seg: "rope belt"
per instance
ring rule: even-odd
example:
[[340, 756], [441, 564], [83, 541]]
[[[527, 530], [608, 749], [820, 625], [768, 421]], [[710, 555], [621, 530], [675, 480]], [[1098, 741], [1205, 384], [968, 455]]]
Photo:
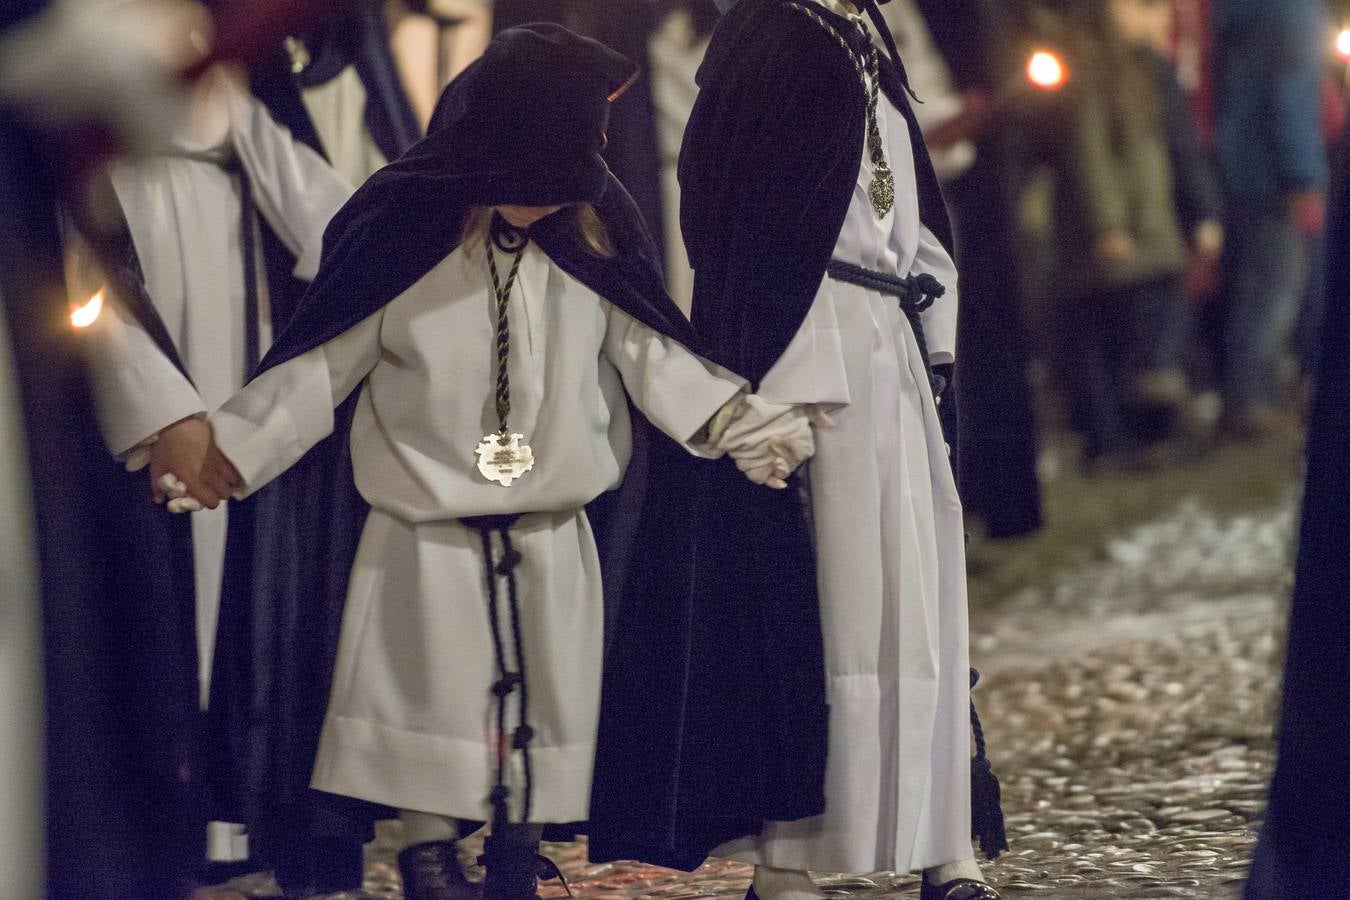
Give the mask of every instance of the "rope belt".
[[932, 306], [934, 302], [945, 294], [947, 288], [929, 273], [902, 277], [869, 269], [852, 263], [836, 259], [827, 264], [827, 273], [830, 278], [897, 298], [900, 308], [908, 321], [916, 341], [924, 368], [928, 375], [934, 398], [940, 397], [946, 386], [945, 380], [933, 372], [921, 318], [921, 314]]
[[[528, 692], [516, 570], [524, 557], [512, 544], [510, 529], [520, 519], [519, 515], [467, 517], [460, 520], [465, 526], [478, 532], [482, 546], [489, 619], [498, 677], [491, 687], [497, 706], [496, 713], [498, 737], [496, 780], [489, 797], [494, 813], [494, 831], [510, 823], [509, 804], [510, 790], [506, 783], [507, 762], [513, 750], [521, 751], [525, 779], [521, 822], [528, 822], [532, 800], [533, 782], [530, 747], [534, 732], [528, 721]], [[498, 585], [498, 578], [505, 578], [507, 590], [507, 608], [515, 661], [514, 670], [508, 664], [502, 632], [501, 600]], [[518, 713], [509, 748], [506, 743], [507, 698], [518, 691], [519, 697]], [[492, 537], [495, 532], [501, 546], [501, 557], [495, 560]]]

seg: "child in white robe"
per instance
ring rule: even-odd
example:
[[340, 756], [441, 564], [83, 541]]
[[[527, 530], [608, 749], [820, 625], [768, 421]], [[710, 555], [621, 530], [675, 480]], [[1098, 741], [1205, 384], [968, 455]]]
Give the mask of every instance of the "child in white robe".
[[[500, 35], [481, 62], [446, 90], [442, 111], [473, 110], [501, 86], [541, 91], [548, 112], [513, 110], [536, 130], [539, 148], [552, 127], [587, 136], [582, 146], [541, 168], [542, 150], [509, 148], [498, 172], [466, 180], [437, 199], [433, 192], [476, 164], [455, 147], [492, 145], [496, 128], [516, 128], [516, 118], [461, 120], [464, 135], [434, 120], [428, 139], [362, 189], [329, 229], [320, 276], [279, 351], [256, 379], [209, 417], [214, 445], [180, 475], [193, 496], [198, 485], [244, 497], [269, 485], [335, 429], [334, 408], [359, 391], [348, 442], [356, 488], [370, 507], [351, 566], [336, 665], [311, 786], [402, 810], [409, 844], [399, 858], [409, 898], [473, 896], [454, 859], [455, 820], [493, 820], [486, 852], [487, 897], [534, 897], [539, 825], [587, 819], [599, 700], [603, 613], [600, 561], [585, 506], [620, 483], [631, 450], [629, 400], [652, 424], [700, 456], [732, 455], [750, 479], [774, 488], [812, 449], [811, 426], [800, 408], [763, 404], [743, 393], [744, 383], [686, 349], [693, 334], [657, 281], [633, 291], [632, 268], [650, 266], [649, 244], [631, 201], [597, 158], [607, 105], [634, 77], [631, 64], [602, 46], [553, 26], [526, 26]], [[343, 304], [356, 287], [332, 272], [366, 273], [385, 252], [417, 253], [395, 286], [358, 304]], [[346, 242], [348, 223], [392, 213], [410, 226], [403, 234], [381, 233], [386, 246]], [[725, 408], [712, 442], [706, 425]]]

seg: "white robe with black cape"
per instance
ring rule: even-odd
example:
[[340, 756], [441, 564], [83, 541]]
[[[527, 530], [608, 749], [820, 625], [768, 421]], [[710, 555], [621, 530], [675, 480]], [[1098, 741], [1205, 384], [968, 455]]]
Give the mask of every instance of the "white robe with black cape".
[[[949, 292], [922, 317], [935, 365], [950, 365], [954, 351], [956, 285], [942, 196], [905, 94], [903, 72], [882, 59], [882, 122], [886, 156], [896, 174], [897, 208], [880, 220], [865, 199], [872, 172], [863, 161], [866, 98], [853, 63], [833, 34], [787, 0], [742, 0], [718, 26], [699, 76], [701, 89], [681, 159], [684, 231], [695, 273], [693, 322], [710, 345], [772, 400], [821, 403], [837, 409], [837, 429], [817, 432], [818, 456], [794, 479], [797, 490], [768, 497], [739, 488], [729, 465], [701, 466], [678, 496], [667, 496], [654, 524], [684, 529], [658, 559], [640, 557], [609, 648], [590, 849], [593, 860], [633, 857], [690, 868], [711, 851], [786, 868], [844, 871], [921, 868], [970, 856], [969, 697], [962, 522], [938, 413], [912, 329], [893, 298], [823, 278], [833, 257], [898, 276], [927, 273], [946, 283]], [[809, 7], [854, 44], [863, 39], [850, 21], [812, 2]]]

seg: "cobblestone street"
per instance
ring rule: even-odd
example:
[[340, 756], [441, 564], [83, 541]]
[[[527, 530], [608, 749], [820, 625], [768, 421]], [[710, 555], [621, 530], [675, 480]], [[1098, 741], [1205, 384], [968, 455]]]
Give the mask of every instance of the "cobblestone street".
[[[1298, 447], [1289, 438], [1257, 447], [1225, 448], [1185, 464], [1145, 474], [1057, 477], [1048, 496], [1050, 526], [1045, 533], [1014, 544], [972, 544], [972, 635], [974, 660], [985, 676], [977, 693], [995, 766], [1001, 774], [1012, 850], [986, 871], [1008, 897], [1231, 897], [1240, 886], [1253, 847], [1273, 758], [1272, 735], [1296, 500]], [[741, 898], [748, 882], [748, 867], [713, 862], [692, 875], [625, 865], [589, 866], [580, 845], [551, 846], [579, 898]], [[819, 878], [831, 895], [854, 897], [917, 896], [914, 877]], [[399, 897], [392, 858], [397, 826], [392, 826], [371, 851], [366, 897]], [[260, 892], [269, 886], [255, 878], [240, 885]]]

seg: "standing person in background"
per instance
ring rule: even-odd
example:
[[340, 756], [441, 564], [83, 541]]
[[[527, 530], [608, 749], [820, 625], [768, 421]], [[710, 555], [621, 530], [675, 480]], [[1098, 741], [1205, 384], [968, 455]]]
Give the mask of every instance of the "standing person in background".
[[357, 186], [386, 162], [397, 158], [422, 135], [422, 125], [413, 107], [393, 53], [385, 0], [342, 0], [332, 19], [281, 43], [250, 67], [250, 91], [266, 106], [273, 119], [291, 130], [294, 137], [324, 157], [346, 180]]
[[[165, 500], [160, 480], [166, 472], [182, 472], [181, 463], [203, 437], [204, 415], [233, 395], [244, 383], [299, 299], [294, 279], [309, 281], [317, 267], [324, 226], [351, 193], [351, 187], [316, 154], [276, 123], [233, 74], [216, 67], [195, 85], [191, 115], [167, 152], [112, 167], [109, 182], [126, 225], [125, 248], [155, 321], [153, 332], [113, 305], [85, 331], [103, 433], [110, 450], [134, 469], [149, 467], [145, 496]], [[228, 516], [223, 507], [193, 512], [191, 552], [196, 587], [177, 600], [195, 611], [201, 708], [206, 710], [215, 649]], [[292, 862], [290, 858], [309, 854], [307, 841], [289, 836], [279, 851], [275, 835], [268, 846], [254, 846], [275, 862], [282, 885], [296, 890], [315, 881], [312, 862]], [[208, 850], [213, 861], [235, 862], [249, 855], [240, 827], [213, 822]], [[228, 735], [216, 734], [206, 751], [214, 766], [233, 771], [239, 762], [228, 757], [237, 748]], [[334, 890], [361, 884], [361, 847], [351, 844], [345, 872], [329, 882]], [[235, 634], [227, 652], [245, 656], [257, 649], [251, 639]], [[221, 660], [224, 672], [238, 672], [238, 660]], [[246, 821], [240, 809], [225, 812], [231, 822]], [[334, 865], [340, 851], [329, 846], [323, 853]], [[161, 349], [152, 332], [171, 345]]]
[[[1202, 148], [1193, 110], [1180, 83], [1178, 68], [1166, 55], [1172, 36], [1173, 4], [1170, 0], [1113, 0], [1113, 17], [1126, 43], [1151, 69], [1160, 107], [1173, 183], [1174, 209], [1188, 248], [1187, 281], [1192, 290], [1202, 295], [1215, 284], [1224, 238], [1222, 223], [1222, 198], [1210, 162]], [[1184, 301], [1182, 285], [1173, 284], [1169, 310], [1158, 317], [1157, 328], [1140, 328], [1139, 370], [1135, 375], [1130, 400], [1135, 421], [1144, 438], [1164, 436], [1187, 416], [1191, 404], [1190, 371], [1195, 325], [1192, 305]]]
[[[955, 391], [960, 424], [955, 460], [965, 510], [981, 519], [990, 538], [1009, 538], [1034, 531], [1042, 525], [1035, 414], [1028, 373], [1029, 353], [1022, 303], [1013, 193], [1016, 188], [1010, 147], [1011, 109], [994, 109], [995, 97], [1005, 91], [997, 35], [1007, 33], [1004, 5], [986, 0], [908, 0], [920, 15], [899, 11], [899, 2], [883, 7], [899, 41], [906, 39], [905, 21], [926, 27], [931, 42], [918, 34], [901, 49], [906, 58], [925, 43], [938, 51], [927, 66], [910, 65], [916, 93], [924, 103], [915, 106], [954, 217], [961, 288], [958, 329], [963, 354], [958, 362]], [[933, 103], [932, 90], [950, 92], [944, 104]], [[919, 81], [925, 73], [938, 80], [930, 88]]]
[[696, 74], [719, 14], [712, 0], [678, 0], [659, 25], [650, 42], [651, 87], [656, 118], [657, 141], [660, 152], [661, 193], [667, 290], [687, 314], [692, 303], [693, 277], [679, 224], [679, 205], [678, 160], [686, 126], [698, 93]]
[[[11, 887], [33, 898], [187, 897], [194, 887], [205, 832], [198, 764], [196, 663], [191, 607], [178, 602], [184, 585], [191, 591], [191, 570], [181, 553], [191, 544], [186, 522], [173, 523], [146, 500], [143, 477], [126, 474], [101, 445], [79, 337], [69, 317], [57, 209], [61, 172], [81, 171], [91, 163], [91, 132], [127, 150], [156, 149], [166, 137], [182, 104], [173, 69], [185, 59], [167, 48], [188, 48], [187, 31], [203, 23], [181, 7], [120, 4], [112, 14], [95, 17], [64, 4], [33, 1], [0, 5], [0, 209], [0, 309], [6, 320], [6, 370], [18, 409], [5, 405], [6, 427], [18, 412], [21, 435], [7, 434], [6, 447], [24, 454], [4, 465], [3, 644], [6, 672], [3, 690], [30, 690], [6, 704], [24, 715], [6, 719], [7, 750], [27, 744], [28, 752], [5, 753], [5, 765], [44, 793], [45, 833], [38, 812], [5, 803], [2, 813], [16, 827], [37, 830], [7, 835], [24, 841], [30, 855], [3, 872], [23, 877]], [[25, 629], [25, 599], [40, 603], [42, 653], [41, 688], [14, 667]], [[42, 734], [25, 733], [22, 720], [44, 712]], [[42, 766], [19, 768], [40, 740]], [[24, 799], [5, 789], [5, 799]]]
[[1221, 386], [1225, 427], [1236, 436], [1261, 436], [1280, 426], [1282, 393], [1280, 367], [1308, 275], [1307, 238], [1323, 231], [1328, 168], [1323, 139], [1320, 101], [1324, 58], [1330, 23], [1324, 0], [1213, 0], [1212, 15], [1216, 47], [1218, 120], [1217, 157], [1227, 204], [1227, 240], [1224, 266], [1227, 283]]
[[1063, 308], [1064, 376], [1069, 389], [1072, 421], [1083, 437], [1083, 461], [1091, 466], [1107, 459], [1129, 461], [1149, 435], [1137, 416], [1162, 372], [1175, 381], [1177, 362], [1157, 355], [1163, 339], [1174, 341], [1188, 331], [1189, 312], [1179, 290], [1188, 250], [1177, 213], [1177, 193], [1171, 138], [1153, 50], [1132, 37], [1133, 17], [1147, 0], [1114, 0], [1081, 8], [1076, 31], [1078, 39], [1070, 66], [1075, 75], [1065, 91], [1067, 114], [1055, 170], [1056, 282]]

